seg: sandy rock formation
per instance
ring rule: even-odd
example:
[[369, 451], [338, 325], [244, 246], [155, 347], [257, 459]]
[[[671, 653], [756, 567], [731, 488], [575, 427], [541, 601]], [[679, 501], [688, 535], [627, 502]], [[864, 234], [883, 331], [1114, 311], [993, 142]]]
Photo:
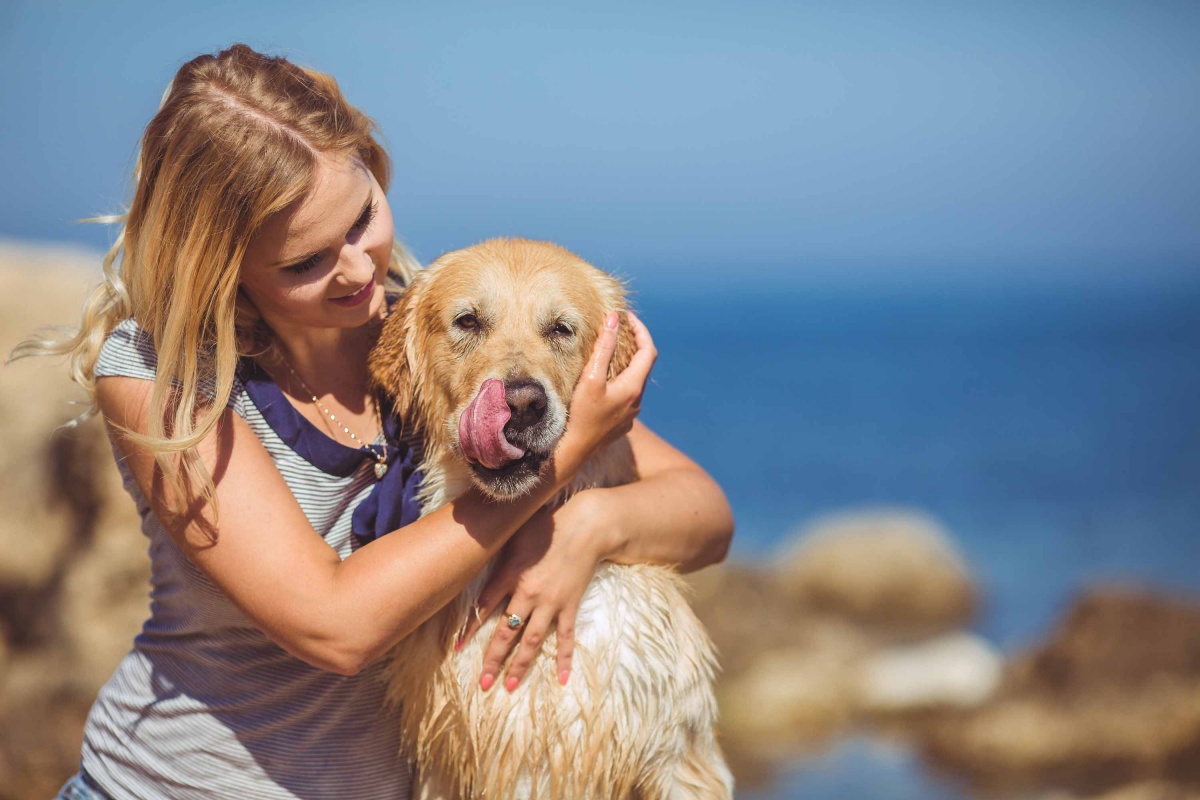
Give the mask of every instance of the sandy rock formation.
[[1179, 785], [1164, 781], [1147, 781], [1124, 786], [1089, 799], [1090, 800], [1200, 800], [1200, 790]]
[[[0, 368], [0, 522], [0, 798], [7, 800], [50, 797], [78, 764], [82, 725], [96, 691], [128, 648], [147, 612], [148, 563], [136, 513], [120, 485], [107, 441], [97, 420], [68, 431], [57, 428], [82, 411], [82, 393], [68, 380], [61, 360], [27, 359]], [[0, 294], [6, 304], [0, 316], [0, 349], [5, 354], [34, 329], [49, 324], [74, 324], [86, 289], [98, 278], [98, 256], [75, 251], [0, 244]]]
[[821, 519], [799, 532], [792, 545], [785, 549], [777, 567], [780, 584], [788, 595], [805, 606], [842, 615], [861, 622], [896, 628], [938, 631], [960, 626], [972, 618], [978, 597], [975, 582], [947, 532], [936, 521], [920, 513], [898, 510], [885, 510], [874, 512], [842, 514]]
[[995, 699], [978, 710], [933, 720], [922, 733], [925, 751], [937, 764], [971, 777], [976, 784], [991, 791], [1014, 791], [1040, 786], [1055, 786], [1081, 794], [1095, 794], [1138, 783], [1155, 786], [1146, 797], [1166, 786], [1183, 793], [1200, 789], [1200, 603], [1131, 588], [1111, 587], [1091, 590], [1078, 599], [1046, 643], [1013, 662]]
[[909, 713], [941, 708], [969, 708], [981, 705], [991, 697], [999, 686], [1004, 666], [1003, 657], [991, 644], [976, 634], [956, 632], [913, 644], [892, 647], [873, 653], [865, 658], [859, 668], [855, 688], [855, 701], [860, 711], [875, 714]]
[[781, 762], [822, 745], [850, 722], [851, 665], [868, 649], [868, 638], [854, 625], [834, 617], [812, 613], [784, 594], [772, 571], [746, 564], [728, 563], [687, 576], [695, 590], [693, 605], [715, 641], [723, 670], [717, 686], [722, 743], [740, 785], [753, 785], [767, 781]]
[[[964, 622], [974, 607], [977, 589], [944, 530], [923, 516], [884, 511], [830, 519], [804, 531], [769, 568], [727, 563], [689, 577], [695, 589], [694, 606], [716, 642], [725, 674], [717, 687], [723, 743], [739, 781], [752, 784], [769, 776], [776, 765], [819, 748], [875, 714], [910, 712], [981, 702], [996, 685], [1000, 655], [976, 637], [959, 636], [922, 645], [926, 638]], [[929, 670], [953, 670], [954, 682], [929, 678]]]

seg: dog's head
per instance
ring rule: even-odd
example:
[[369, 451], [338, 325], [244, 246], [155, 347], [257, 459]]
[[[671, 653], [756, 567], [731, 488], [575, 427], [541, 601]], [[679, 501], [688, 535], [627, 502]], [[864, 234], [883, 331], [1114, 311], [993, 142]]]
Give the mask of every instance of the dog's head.
[[[530, 490], [565, 429], [570, 399], [608, 312], [626, 310], [625, 290], [620, 282], [554, 244], [516, 239], [497, 239], [445, 255], [417, 275], [393, 311], [369, 360], [373, 382], [392, 397], [397, 414], [424, 437], [427, 456], [448, 452], [469, 464], [475, 483], [494, 498], [512, 498]], [[610, 378], [626, 367], [636, 347], [623, 312], [616, 350], [609, 371]]]

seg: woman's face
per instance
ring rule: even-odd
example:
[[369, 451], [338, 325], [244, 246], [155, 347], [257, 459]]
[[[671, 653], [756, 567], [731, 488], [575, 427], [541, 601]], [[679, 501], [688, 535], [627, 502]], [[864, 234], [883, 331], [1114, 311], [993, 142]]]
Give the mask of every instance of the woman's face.
[[270, 219], [250, 243], [243, 262], [240, 287], [274, 331], [283, 335], [303, 329], [357, 327], [385, 313], [384, 281], [393, 245], [393, 221], [384, 191], [358, 158], [321, 156], [311, 192]]

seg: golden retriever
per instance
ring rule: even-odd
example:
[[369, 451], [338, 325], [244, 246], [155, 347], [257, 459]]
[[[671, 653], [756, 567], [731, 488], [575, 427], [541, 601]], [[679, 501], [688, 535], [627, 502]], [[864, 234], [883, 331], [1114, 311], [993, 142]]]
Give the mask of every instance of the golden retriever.
[[[577, 647], [571, 682], [562, 687], [555, 674], [556, 640], [552, 633], [517, 690], [481, 692], [478, 681], [484, 651], [500, 614], [495, 614], [458, 653], [452, 647], [465, 625], [488, 570], [397, 647], [387, 676], [390, 700], [401, 705], [404, 739], [416, 769], [419, 798], [534, 798], [591, 799], [730, 798], [733, 782], [715, 738], [716, 706], [712, 686], [716, 663], [710, 639], [685, 600], [677, 573], [665, 567], [601, 564], [583, 599], [576, 624]], [[626, 309], [621, 283], [556, 245], [517, 239], [498, 239], [445, 255], [416, 276], [388, 320], [370, 360], [373, 379], [394, 401], [400, 417], [419, 431], [424, 441], [422, 504], [425, 513], [456, 497], [472, 483], [496, 499], [513, 498], [529, 490], [566, 427], [569, 400], [608, 311]], [[630, 450], [624, 437], [591, 460], [556, 502], [586, 487], [619, 485], [637, 478]], [[624, 369], [635, 347], [627, 323], [622, 325], [610, 376]], [[495, 406], [512, 415], [496, 420]]]

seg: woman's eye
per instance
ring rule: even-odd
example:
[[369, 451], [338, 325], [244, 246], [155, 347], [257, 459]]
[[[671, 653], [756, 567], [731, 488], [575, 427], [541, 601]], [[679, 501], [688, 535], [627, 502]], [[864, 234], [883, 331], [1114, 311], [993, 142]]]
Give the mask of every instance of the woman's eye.
[[321, 258], [321, 254], [313, 254], [313, 255], [298, 263], [286, 268], [295, 275], [303, 274], [319, 265]]
[[454, 320], [455, 326], [462, 330], [466, 330], [471, 331], [475, 330], [480, 326], [477, 317], [473, 314], [462, 314]]
[[366, 230], [374, 219], [377, 213], [379, 204], [376, 200], [368, 206], [360, 217], [353, 225], [352, 230], [356, 232]]

